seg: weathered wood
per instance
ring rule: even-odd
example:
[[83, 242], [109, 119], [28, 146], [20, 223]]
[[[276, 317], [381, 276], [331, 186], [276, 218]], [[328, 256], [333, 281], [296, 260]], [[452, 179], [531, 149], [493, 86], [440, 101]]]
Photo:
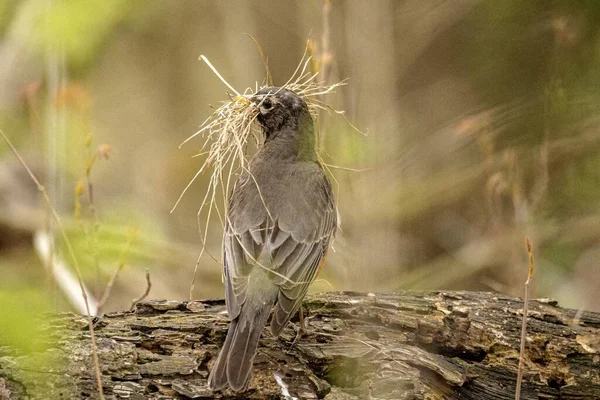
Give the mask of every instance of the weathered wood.
[[[189, 302], [155, 301], [140, 304], [136, 311], [106, 315], [96, 323], [98, 350], [102, 365], [104, 389], [107, 398], [152, 399], [182, 398], [315, 399], [339, 400], [354, 399], [513, 399], [518, 359], [522, 301], [489, 293], [457, 292], [405, 292], [396, 294], [331, 293], [311, 296], [303, 303], [309, 314], [309, 332], [290, 349], [295, 333], [291, 325], [278, 339], [265, 332], [259, 346], [251, 388], [242, 395], [230, 391], [211, 393], [205, 388], [206, 378], [226, 333], [227, 321], [223, 301], [215, 300]], [[600, 313], [584, 312], [576, 318], [576, 311], [561, 308], [551, 301], [531, 301], [527, 336], [526, 369], [521, 399], [600, 399]], [[97, 397], [91, 364], [89, 337], [84, 318], [70, 314], [52, 317], [51, 324], [40, 331], [40, 338], [51, 346], [41, 354], [19, 355], [6, 348], [0, 349], [0, 398], [59, 398]]]

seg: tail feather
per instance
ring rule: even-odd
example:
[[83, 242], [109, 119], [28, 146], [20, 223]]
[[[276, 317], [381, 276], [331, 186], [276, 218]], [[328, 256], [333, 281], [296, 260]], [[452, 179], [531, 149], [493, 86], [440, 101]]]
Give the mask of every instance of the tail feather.
[[249, 304], [244, 305], [238, 317], [232, 320], [229, 327], [228, 333], [220, 353], [208, 379], [208, 387], [212, 390], [219, 390], [228, 385], [235, 391], [241, 391], [246, 389], [250, 380], [253, 362], [260, 337], [265, 326], [273, 303], [262, 304], [258, 309], [248, 309]]
[[208, 379], [208, 387], [212, 390], [219, 390], [228, 385], [226, 370], [227, 362], [227, 355], [231, 346], [232, 339], [234, 335], [233, 333], [237, 331], [238, 318], [236, 318], [231, 321], [225, 341]]

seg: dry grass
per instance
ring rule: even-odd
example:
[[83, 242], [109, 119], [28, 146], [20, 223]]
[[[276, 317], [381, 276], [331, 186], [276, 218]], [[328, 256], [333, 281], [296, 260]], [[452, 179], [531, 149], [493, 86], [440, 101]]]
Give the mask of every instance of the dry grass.
[[529, 295], [529, 285], [533, 276], [534, 268], [534, 258], [532, 248], [531, 238], [527, 237], [525, 238], [527, 253], [528, 251], [528, 272], [527, 279], [525, 283], [525, 288], [523, 312], [521, 331], [521, 338], [519, 358], [517, 381], [516, 383], [515, 400], [520, 400], [521, 388], [523, 376], [526, 339], [527, 319]]
[[[203, 246], [195, 268], [190, 290], [190, 300], [193, 292], [199, 261], [205, 251], [209, 223], [215, 212], [223, 225], [228, 196], [235, 176], [238, 172], [246, 170], [249, 159], [248, 144], [252, 136], [259, 147], [261, 142], [261, 132], [256, 121], [259, 107], [251, 101], [251, 97], [263, 87], [256, 84], [254, 89], [248, 88], [241, 93], [234, 89], [221, 75], [204, 55], [199, 58], [206, 63], [233, 94], [229, 93], [230, 100], [224, 102], [204, 121], [199, 130], [183, 142], [181, 146], [198, 136], [203, 137], [203, 143], [196, 157], [205, 157], [202, 165], [185, 188], [171, 211], [175, 209], [187, 191], [199, 176], [211, 171], [208, 187], [197, 214], [198, 226]], [[313, 118], [317, 119], [321, 111], [343, 115], [343, 111], [335, 110], [322, 100], [323, 96], [334, 93], [335, 89], [347, 83], [343, 81], [328, 85], [324, 82], [318, 80], [318, 72], [310, 72], [311, 58], [306, 50], [296, 69], [288, 81], [280, 87], [295, 93], [304, 99]], [[267, 81], [270, 75], [266, 61], [264, 59]], [[218, 204], [218, 198], [223, 198], [223, 203]], [[206, 212], [206, 219], [200, 218]]]

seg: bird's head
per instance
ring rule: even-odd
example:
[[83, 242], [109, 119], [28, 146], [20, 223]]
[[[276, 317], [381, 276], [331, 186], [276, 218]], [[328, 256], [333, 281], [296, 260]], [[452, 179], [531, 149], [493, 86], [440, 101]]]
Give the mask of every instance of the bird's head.
[[263, 129], [266, 136], [266, 141], [281, 134], [306, 133], [312, 133], [312, 128], [313, 122], [307, 104], [302, 98], [291, 91], [283, 88], [273, 87], [265, 87], [252, 96], [251, 100], [258, 109], [259, 114], [257, 118]]

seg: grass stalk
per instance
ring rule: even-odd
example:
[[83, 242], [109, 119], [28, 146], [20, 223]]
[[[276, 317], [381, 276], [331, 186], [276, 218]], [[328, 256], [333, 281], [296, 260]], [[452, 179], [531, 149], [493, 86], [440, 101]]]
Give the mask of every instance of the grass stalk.
[[47, 207], [58, 227], [74, 266], [83, 299], [86, 307], [88, 323], [92, 347], [92, 355], [95, 373], [98, 389], [98, 393], [100, 400], [104, 399], [100, 366], [94, 328], [87, 295], [83, 281], [79, 265], [71, 242], [66, 234], [66, 231], [56, 210], [53, 206], [47, 191], [37, 178], [8, 138], [0, 128], [0, 134], [11, 150], [23, 166], [35, 184], [38, 190], [42, 195]]
[[529, 285], [533, 275], [534, 267], [534, 260], [531, 241], [529, 237], [526, 237], [525, 240], [529, 263], [527, 279], [525, 283], [525, 287], [523, 311], [521, 330], [521, 338], [518, 370], [515, 396], [515, 400], [520, 400], [521, 388], [523, 376], [525, 351], [526, 337], [527, 319], [529, 295]]

